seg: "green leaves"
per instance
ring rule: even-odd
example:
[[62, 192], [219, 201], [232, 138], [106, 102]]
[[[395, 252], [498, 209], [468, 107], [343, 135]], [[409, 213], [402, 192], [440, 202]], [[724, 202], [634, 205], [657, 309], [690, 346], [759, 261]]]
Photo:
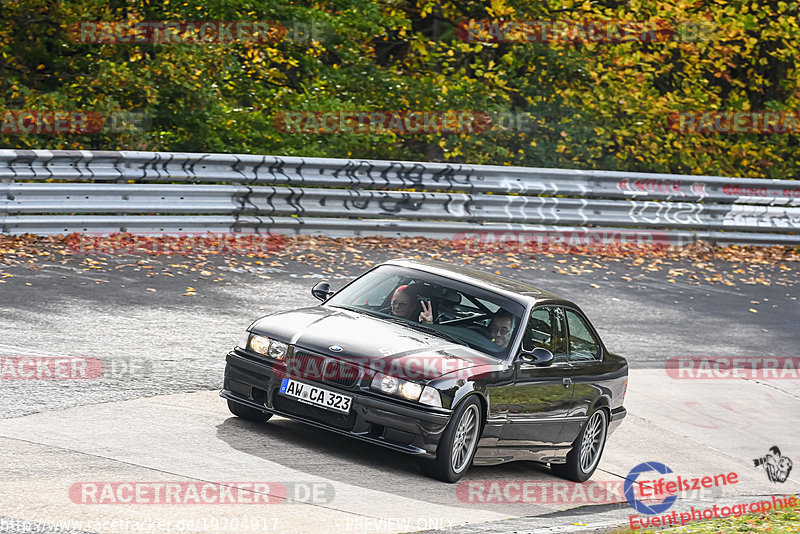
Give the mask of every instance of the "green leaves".
[[[141, 112], [149, 119], [148, 129], [69, 136], [24, 134], [0, 136], [1, 147], [217, 151], [337, 157], [379, 158], [596, 169], [612, 169], [780, 178], [797, 176], [797, 139], [788, 134], [687, 134], [668, 129], [667, 117], [672, 112], [712, 110], [800, 111], [799, 7], [785, 2], [637, 2], [618, 4], [548, 0], [533, 4], [516, 0], [474, 1], [395, 0], [378, 3], [365, 0], [309, 1], [257, 0], [235, 3], [213, 0], [194, 3], [139, 0], [111, 4], [97, 0], [21, 0], [4, 4], [0, 29], [0, 106], [4, 109], [89, 110], [107, 114], [122, 110]], [[443, 135], [424, 134], [286, 133], [276, 130], [272, 119], [279, 111], [469, 111], [489, 113], [494, 126], [482, 133]], [[136, 22], [141, 21], [280, 21], [287, 30], [282, 41], [255, 43], [199, 44], [161, 42], [103, 44], [77, 43], [66, 30], [75, 22], [98, 21]], [[460, 22], [495, 19], [510, 21], [651, 22], [658, 38], [617, 42], [480, 42], [467, 40], [456, 30]]]

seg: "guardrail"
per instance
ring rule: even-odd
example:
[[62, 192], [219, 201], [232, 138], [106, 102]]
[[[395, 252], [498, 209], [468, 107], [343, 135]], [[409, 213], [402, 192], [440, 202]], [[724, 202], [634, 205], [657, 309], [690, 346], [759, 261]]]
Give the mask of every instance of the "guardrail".
[[0, 231], [7, 233], [133, 232], [138, 233], [187, 232], [249, 232], [295, 234], [320, 233], [333, 236], [362, 235], [428, 235], [434, 237], [451, 237], [485, 232], [583, 235], [622, 235], [630, 230], [655, 232], [662, 239], [681, 244], [699, 239], [723, 243], [760, 244], [800, 244], [800, 182], [793, 180], [766, 180], [718, 177], [446, 164], [241, 155], [170, 153], [0, 150]]

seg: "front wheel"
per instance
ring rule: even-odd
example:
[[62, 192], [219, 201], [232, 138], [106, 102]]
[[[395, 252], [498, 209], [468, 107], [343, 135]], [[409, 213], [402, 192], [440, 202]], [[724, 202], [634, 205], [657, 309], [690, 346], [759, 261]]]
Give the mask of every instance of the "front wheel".
[[567, 456], [567, 462], [563, 464], [551, 464], [551, 471], [559, 477], [578, 482], [583, 482], [589, 479], [596, 469], [603, 451], [607, 435], [607, 428], [608, 424], [606, 412], [602, 409], [593, 412], [583, 429], [577, 437], [570, 452]]
[[477, 448], [482, 420], [480, 402], [472, 395], [462, 402], [456, 409], [441, 438], [437, 451], [436, 459], [424, 464], [424, 470], [431, 477], [447, 482], [455, 482], [461, 479], [471, 464]]
[[249, 421], [258, 422], [264, 422], [271, 418], [272, 414], [246, 406], [228, 399], [227, 402], [230, 412], [238, 417]]

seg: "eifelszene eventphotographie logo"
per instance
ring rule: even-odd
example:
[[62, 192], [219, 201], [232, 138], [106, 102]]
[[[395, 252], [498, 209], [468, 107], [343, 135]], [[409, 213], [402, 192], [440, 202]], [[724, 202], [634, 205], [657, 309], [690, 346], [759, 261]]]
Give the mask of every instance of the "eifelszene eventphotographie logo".
[[637, 499], [635, 493], [635, 489], [639, 475], [653, 471], [663, 475], [672, 473], [672, 470], [664, 464], [657, 462], [645, 462], [636, 466], [631, 470], [626, 478], [624, 485], [624, 495], [630, 506], [640, 513], [647, 514], [659, 514], [669, 509], [677, 499], [677, 495], [673, 494], [666, 497], [659, 503], [649, 504]]
[[781, 455], [781, 451], [777, 446], [773, 446], [765, 456], [753, 460], [755, 467], [763, 467], [767, 473], [768, 479], [774, 483], [778, 482], [782, 483], [786, 481], [793, 467], [793, 463], [790, 458]]

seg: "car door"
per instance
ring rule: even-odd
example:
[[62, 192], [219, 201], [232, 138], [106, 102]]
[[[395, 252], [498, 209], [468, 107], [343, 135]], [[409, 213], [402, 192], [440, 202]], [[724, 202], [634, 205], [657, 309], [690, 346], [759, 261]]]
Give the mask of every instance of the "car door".
[[503, 430], [501, 443], [506, 446], [548, 446], [560, 443], [561, 428], [572, 404], [572, 391], [571, 382], [564, 381], [570, 370], [567, 351], [565, 323], [562, 310], [555, 306], [541, 306], [533, 309], [528, 318], [523, 337], [523, 348], [529, 351], [536, 347], [546, 348], [554, 354], [554, 361], [550, 366], [540, 367], [523, 360], [518, 356], [514, 362], [514, 383], [505, 388], [504, 399], [507, 410], [507, 424]]
[[603, 392], [598, 380], [603, 374], [603, 356], [604, 350], [599, 338], [588, 320], [579, 310], [570, 308], [563, 308], [567, 331], [566, 340], [569, 366], [571, 367], [571, 378], [573, 382], [573, 393], [572, 404], [564, 424], [561, 438], [563, 442], [573, 442], [587, 419], [589, 411]]

